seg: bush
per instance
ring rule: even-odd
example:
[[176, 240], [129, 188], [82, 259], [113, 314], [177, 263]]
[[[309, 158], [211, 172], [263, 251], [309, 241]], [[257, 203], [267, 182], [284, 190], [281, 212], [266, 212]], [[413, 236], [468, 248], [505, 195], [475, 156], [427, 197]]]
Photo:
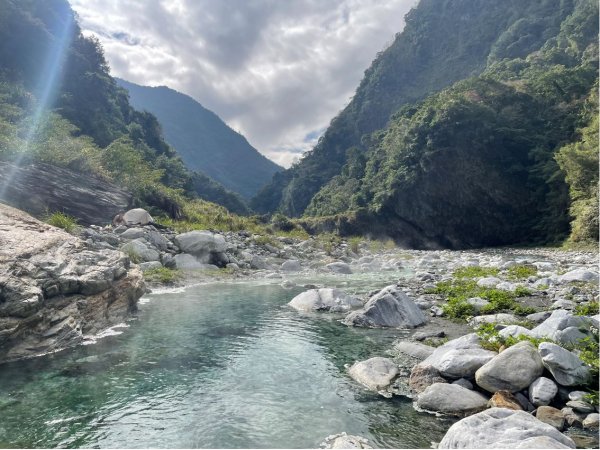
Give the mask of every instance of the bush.
[[70, 233], [72, 233], [77, 227], [77, 219], [61, 212], [56, 212], [49, 215], [46, 219], [46, 223], [55, 227], [60, 228]]
[[507, 271], [507, 277], [512, 280], [524, 280], [531, 276], [537, 275], [537, 267], [530, 265], [515, 265], [517, 266], [510, 267]]
[[152, 282], [156, 282], [164, 284], [172, 284], [179, 280], [183, 278], [183, 273], [179, 270], [162, 267], [160, 268], [150, 269], [144, 272], [144, 277], [147, 281]]
[[586, 316], [591, 316], [599, 314], [599, 301], [592, 301], [585, 304], [581, 304], [577, 305], [574, 311], [575, 315]]
[[497, 268], [487, 267], [474, 266], [470, 267], [463, 267], [456, 269], [453, 273], [454, 277], [459, 278], [467, 278], [471, 279], [497, 275], [499, 271]]

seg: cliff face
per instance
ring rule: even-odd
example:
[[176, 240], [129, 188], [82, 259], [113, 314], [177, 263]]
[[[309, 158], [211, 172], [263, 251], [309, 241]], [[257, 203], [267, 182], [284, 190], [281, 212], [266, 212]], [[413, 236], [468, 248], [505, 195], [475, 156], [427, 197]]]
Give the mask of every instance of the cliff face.
[[0, 362], [36, 356], [68, 347], [82, 342], [86, 335], [93, 335], [106, 328], [121, 322], [132, 312], [136, 310], [136, 302], [143, 294], [145, 289], [141, 272], [130, 264], [129, 258], [120, 252], [112, 250], [90, 250], [84, 241], [65, 232], [41, 222], [23, 212], [0, 203]]

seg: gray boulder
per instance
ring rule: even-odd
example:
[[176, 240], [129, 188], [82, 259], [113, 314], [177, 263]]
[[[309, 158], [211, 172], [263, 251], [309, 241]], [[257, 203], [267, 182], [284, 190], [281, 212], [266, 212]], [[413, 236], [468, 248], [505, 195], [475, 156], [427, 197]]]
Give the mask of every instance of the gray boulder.
[[189, 254], [182, 253], [174, 256], [174, 261], [176, 269], [185, 270], [218, 270], [218, 267], [214, 265], [204, 263], [199, 260], [195, 257]]
[[341, 312], [346, 312], [362, 306], [362, 302], [358, 299], [347, 294], [341, 290], [328, 288], [323, 288], [319, 289], [312, 289], [304, 292], [298, 295], [291, 300], [288, 305], [299, 311], [318, 311]]
[[418, 306], [405, 294], [396, 287], [392, 285], [385, 288], [369, 299], [362, 309], [352, 312], [341, 322], [350, 326], [375, 327], [398, 327], [413, 328], [422, 325], [426, 322], [426, 317]]
[[568, 272], [560, 276], [559, 279], [560, 282], [589, 282], [598, 284], [599, 278], [598, 272], [592, 271], [584, 268], [580, 268]]
[[496, 356], [496, 352], [483, 349], [480, 345], [480, 339], [474, 332], [448, 342], [434, 350], [434, 352], [421, 364], [431, 366], [438, 370], [442, 376], [453, 379], [464, 378], [471, 378], [479, 368]]
[[181, 252], [190, 254], [196, 257], [201, 263], [216, 263], [224, 258], [222, 255], [225, 251], [227, 247], [226, 241], [222, 236], [206, 231], [191, 231], [186, 233], [180, 234], [175, 237], [174, 241], [181, 251]]
[[291, 272], [297, 272], [302, 270], [301, 263], [297, 260], [289, 260], [282, 263], [281, 268], [282, 271]]
[[532, 382], [529, 388], [529, 399], [533, 405], [537, 407], [549, 405], [554, 398], [558, 392], [558, 388], [556, 384], [551, 380], [545, 377], [541, 377]]
[[375, 357], [364, 361], [354, 363], [348, 370], [349, 375], [356, 381], [367, 387], [369, 389], [375, 391], [381, 391], [387, 388], [398, 374], [398, 368], [394, 362], [390, 359], [381, 357]]
[[423, 360], [430, 356], [434, 352], [435, 348], [418, 342], [403, 341], [399, 341], [394, 344], [394, 350], [398, 352], [402, 353], [416, 359]]
[[477, 385], [492, 393], [502, 390], [513, 392], [517, 392], [528, 387], [531, 383], [542, 375], [544, 368], [540, 357], [535, 347], [529, 341], [524, 341], [512, 346], [496, 356], [476, 371], [475, 378]]
[[161, 263], [158, 261], [149, 261], [151, 262], [147, 262], [141, 263], [139, 264], [140, 268], [143, 272], [154, 269], [159, 269], [163, 267]]
[[547, 338], [562, 343], [571, 343], [573, 339], [577, 339], [585, 335], [577, 330], [581, 327], [586, 327], [591, 324], [591, 320], [583, 316], [575, 316], [570, 312], [562, 309], [555, 311], [545, 320], [541, 324], [530, 330], [530, 335], [537, 338]]
[[335, 262], [328, 264], [325, 266], [329, 271], [340, 274], [351, 274], [352, 272], [351, 268], [350, 267], [347, 263], [341, 262]]
[[435, 383], [426, 388], [418, 397], [416, 403], [417, 407], [423, 410], [456, 416], [462, 416], [470, 414], [486, 409], [488, 398], [480, 393], [468, 389], [457, 384], [439, 383]]
[[502, 280], [496, 277], [486, 277], [479, 279], [477, 282], [477, 286], [487, 288], [495, 288], [498, 284], [502, 283]]
[[577, 355], [553, 343], [543, 342], [538, 348], [543, 364], [553, 376], [558, 384], [565, 386], [574, 386], [586, 384], [590, 378], [590, 369]]
[[517, 325], [509, 325], [499, 331], [499, 335], [504, 338], [508, 338], [510, 336], [516, 338], [520, 336], [530, 336], [530, 330], [524, 327]]
[[145, 234], [143, 229], [139, 228], [128, 228], [128, 229], [121, 233], [120, 236], [124, 239], [131, 240], [136, 239], [143, 238]]
[[154, 249], [147, 246], [142, 240], [137, 239], [129, 242], [121, 246], [120, 250], [125, 253], [132, 257], [133, 259], [137, 259], [141, 262], [158, 261], [160, 260], [160, 254]]
[[475, 328], [483, 324], [494, 323], [506, 325], [516, 324], [522, 321], [518, 317], [512, 314], [506, 313], [498, 313], [496, 314], [485, 315], [477, 316], [473, 317], [468, 321], [469, 325]]
[[574, 441], [560, 432], [555, 428], [542, 422], [526, 412], [500, 408], [492, 408], [465, 418], [452, 425], [440, 443], [438, 447], [444, 449], [467, 448], [576, 448]]
[[141, 208], [135, 208], [128, 211], [124, 213], [123, 218], [125, 224], [129, 226], [142, 225], [146, 225], [154, 221], [153, 220], [152, 216], [145, 210]]

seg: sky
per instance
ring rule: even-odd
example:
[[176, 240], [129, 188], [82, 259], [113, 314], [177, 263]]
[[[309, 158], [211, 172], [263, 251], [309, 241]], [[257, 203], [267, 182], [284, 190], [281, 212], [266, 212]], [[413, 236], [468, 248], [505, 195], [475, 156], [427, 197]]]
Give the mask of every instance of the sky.
[[102, 44], [113, 75], [141, 85], [154, 86], [164, 85], [190, 96], [217, 114], [234, 129], [242, 133], [255, 148], [278, 164], [287, 167], [313, 147], [332, 119], [349, 102], [365, 71], [377, 54], [391, 44], [395, 36], [404, 26], [404, 16], [418, 0], [70, 0], [85, 35], [95, 35]]

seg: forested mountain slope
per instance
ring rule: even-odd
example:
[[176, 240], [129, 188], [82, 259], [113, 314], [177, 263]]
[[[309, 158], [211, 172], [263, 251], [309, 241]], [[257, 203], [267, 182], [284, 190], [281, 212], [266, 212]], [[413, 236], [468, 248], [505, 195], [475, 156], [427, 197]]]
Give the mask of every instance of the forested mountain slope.
[[219, 182], [229, 189], [248, 199], [254, 195], [271, 180], [272, 176], [283, 169], [265, 157], [249, 144], [245, 138], [225, 124], [216, 114], [207, 109], [190, 97], [164, 86], [152, 87], [140, 86], [118, 78], [117, 83], [128, 91], [132, 105], [137, 109], [147, 111], [156, 116], [162, 125], [166, 141], [175, 148], [188, 168], [200, 171]]

